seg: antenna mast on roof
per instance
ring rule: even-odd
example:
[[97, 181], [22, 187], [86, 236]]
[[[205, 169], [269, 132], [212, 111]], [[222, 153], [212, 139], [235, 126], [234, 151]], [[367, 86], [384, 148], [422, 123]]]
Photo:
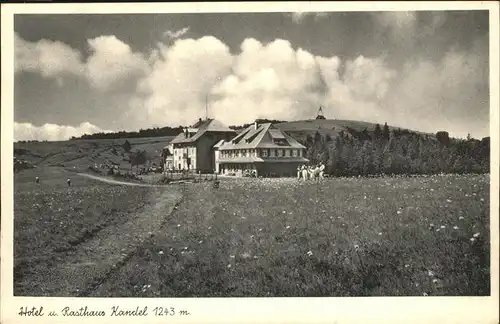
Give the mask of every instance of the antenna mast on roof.
[[207, 121], [208, 119], [208, 92], [206, 95], [206, 99], [205, 97], [206, 101], [205, 109], [206, 117], [205, 115]]

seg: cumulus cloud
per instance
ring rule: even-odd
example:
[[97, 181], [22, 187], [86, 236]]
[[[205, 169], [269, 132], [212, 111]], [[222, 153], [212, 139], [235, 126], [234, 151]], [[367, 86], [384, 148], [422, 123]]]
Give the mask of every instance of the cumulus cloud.
[[184, 35], [188, 32], [190, 28], [188, 27], [184, 27], [184, 28], [174, 31], [168, 30], [164, 32], [164, 36], [168, 37], [172, 39], [176, 39], [183, 36]]
[[446, 11], [428, 11], [424, 12], [406, 11], [392, 11], [390, 12], [375, 12], [371, 14], [371, 16], [380, 32], [385, 33], [400, 46], [406, 46], [415, 44], [419, 40], [430, 36], [434, 36], [436, 31], [445, 23], [447, 16]]
[[344, 76], [344, 82], [347, 87], [355, 97], [363, 99], [382, 100], [385, 96], [388, 90], [391, 79], [396, 75], [396, 71], [388, 68], [384, 58], [366, 58], [361, 55], [356, 58], [357, 59], [347, 61]]
[[[250, 37], [242, 42], [239, 53], [231, 55], [226, 45], [212, 36], [196, 40], [192, 39], [178, 40], [172, 47], [162, 46], [160, 57], [153, 66], [152, 73], [141, 81], [142, 96], [134, 97], [129, 114], [133, 120], [141, 120], [141, 128], [149, 125], [188, 124], [205, 115], [205, 100], [208, 93], [210, 114], [227, 124], [242, 124], [257, 118], [272, 118], [289, 120], [312, 118], [321, 104], [327, 116], [342, 119], [362, 120], [382, 123], [387, 122], [404, 127], [433, 132], [440, 129], [448, 129], [459, 137], [467, 134], [464, 124], [472, 114], [468, 109], [475, 104], [483, 105], [477, 100], [484, 97], [476, 90], [487, 85], [487, 59], [477, 53], [488, 53], [483, 48], [474, 53], [451, 51], [440, 61], [436, 62], [423, 59], [406, 64], [402, 70], [395, 70], [388, 66], [386, 56], [369, 57], [361, 56], [343, 61], [337, 56], [325, 57], [317, 56], [301, 48], [294, 49], [288, 41], [280, 39], [264, 44]], [[472, 121], [478, 131], [488, 121]]]
[[225, 77], [221, 83], [214, 88], [214, 93], [221, 98], [211, 105], [213, 113], [218, 116], [224, 116], [225, 122], [241, 123], [257, 118], [285, 118], [302, 117], [307, 114], [318, 105], [326, 89], [320, 74], [320, 70], [315, 57], [308, 52], [301, 49], [294, 50], [288, 41], [278, 39], [265, 45], [254, 39], [246, 39], [241, 46], [241, 52], [236, 58], [232, 69], [232, 73]]
[[50, 78], [59, 78], [67, 74], [82, 75], [84, 71], [84, 67], [81, 60], [81, 53], [67, 45], [60, 42], [43, 39], [35, 43], [26, 41], [16, 34], [14, 36], [15, 57], [14, 64], [16, 73], [24, 71], [40, 73], [43, 77]]
[[149, 69], [148, 61], [142, 54], [132, 52], [130, 46], [112, 35], [106, 35], [87, 40], [91, 54], [85, 63], [80, 52], [61, 42], [55, 42], [43, 39], [36, 42], [27, 42], [15, 34], [15, 72], [27, 71], [40, 73], [43, 77], [56, 79], [58, 85], [62, 86], [64, 76], [70, 74], [86, 78], [93, 87], [102, 91], [117, 89], [126, 84], [132, 79], [136, 79], [146, 74]]
[[[205, 114], [206, 100], [208, 96], [209, 114], [227, 124], [242, 124], [258, 118], [281, 119], [289, 120], [298, 119], [307, 119], [314, 117], [319, 106], [325, 106], [330, 116], [338, 118], [369, 120], [382, 117], [380, 102], [385, 99], [393, 80], [397, 73], [386, 65], [384, 57], [372, 58], [360, 56], [355, 59], [344, 62], [337, 56], [325, 57], [317, 56], [301, 48], [294, 49], [288, 40], [278, 39], [266, 44], [252, 38], [248, 38], [242, 42], [239, 53], [231, 55], [226, 45], [213, 37], [205, 37], [197, 40], [191, 39], [179, 40], [171, 47], [160, 45], [159, 50], [160, 54], [149, 75], [140, 82], [141, 95], [136, 96], [129, 101], [130, 109], [126, 118], [139, 122], [142, 128], [152, 124], [161, 125], [189, 124]], [[340, 69], [343, 64], [345, 69], [341, 75]]]
[[[420, 130], [433, 132], [437, 129], [446, 130], [463, 137], [469, 132], [487, 137], [489, 124], [489, 88], [488, 84], [489, 70], [487, 58], [487, 37], [477, 41], [473, 49], [469, 52], [452, 50], [448, 51], [440, 61], [435, 62], [422, 59], [405, 63], [398, 83], [394, 85], [387, 102], [394, 114], [393, 118], [401, 124], [414, 125]], [[409, 115], [413, 120], [405, 122]]]
[[76, 127], [72, 126], [52, 124], [47, 123], [41, 126], [35, 126], [30, 123], [20, 123], [14, 122], [14, 141], [27, 140], [36, 140], [59, 141], [68, 140], [73, 136], [78, 137], [87, 134], [102, 132], [110, 132], [110, 130], [104, 130], [94, 125], [87, 122], [82, 123]]
[[145, 57], [141, 54], [132, 52], [130, 46], [112, 35], [102, 36], [88, 40], [88, 44], [92, 52], [86, 63], [86, 68], [87, 76], [92, 86], [100, 90], [106, 90], [123, 85], [131, 79], [133, 80], [147, 73], [149, 69], [148, 63]]
[[152, 72], [140, 81], [138, 96], [130, 100], [131, 109], [126, 117], [132, 116], [145, 125], [160, 123], [191, 123], [194, 118], [198, 118], [205, 108], [205, 99], [210, 90], [221, 77], [228, 74], [233, 63], [233, 58], [229, 51], [229, 47], [214, 37], [208, 36], [198, 39], [179, 39], [170, 47], [160, 46], [158, 57], [153, 65]]
[[[98, 89], [111, 89], [122, 80], [129, 78], [134, 86], [133, 91], [121, 93], [116, 123], [127, 129], [187, 125], [204, 116], [207, 100], [209, 117], [214, 117], [229, 125], [246, 123], [258, 118], [293, 120], [314, 118], [319, 106], [323, 106], [327, 118], [358, 120], [390, 124], [425, 131], [448, 130], [454, 136], [466, 136], [468, 132], [487, 137], [488, 119], [488, 41], [487, 36], [473, 44], [470, 50], [449, 49], [441, 60], [435, 61], [425, 57], [408, 59], [401, 69], [390, 67], [385, 56], [370, 57], [362, 55], [346, 59], [335, 56], [319, 56], [300, 48], [294, 48], [289, 41], [280, 38], [266, 44], [252, 38], [245, 39], [236, 53], [232, 53], [227, 45], [215, 37], [207, 36], [197, 39], [178, 39], [169, 45], [160, 42], [150, 56], [133, 52], [128, 45], [113, 36], [102, 36], [88, 41], [94, 52], [84, 64], [85, 77]], [[65, 136], [77, 136], [78, 132], [92, 132], [89, 128], [82, 131], [83, 124], [75, 128], [46, 126], [35, 128], [20, 123], [18, 133], [29, 133], [47, 137], [46, 132], [58, 133], [55, 128]], [[412, 13], [390, 13], [379, 18], [392, 28], [409, 29], [416, 24]], [[81, 67], [76, 69], [69, 63], [47, 67], [33, 58], [33, 63], [27, 60], [17, 62], [25, 70], [34, 65], [44, 75], [56, 75], [67, 68], [80, 75]], [[440, 25], [445, 17], [437, 15], [433, 20], [435, 26]], [[78, 61], [79, 55], [69, 55], [73, 63]], [[60, 43], [57, 48], [73, 53]]]

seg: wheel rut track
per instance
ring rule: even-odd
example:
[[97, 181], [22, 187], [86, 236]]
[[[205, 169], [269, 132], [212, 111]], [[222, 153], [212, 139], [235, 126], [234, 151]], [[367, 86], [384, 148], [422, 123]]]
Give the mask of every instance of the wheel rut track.
[[[76, 293], [76, 297], [88, 297], [98, 288], [110, 278], [114, 273], [119, 271], [137, 252], [144, 244], [150, 242], [152, 238], [156, 235], [156, 233], [152, 233], [143, 241], [142, 245], [136, 245], [132, 250], [125, 254], [123, 254], [122, 258], [115, 264], [111, 266], [110, 270], [103, 275], [95, 279], [87, 288]], [[169, 215], [172, 215], [181, 204], [185, 198], [184, 194], [174, 205]], [[156, 232], [158, 232], [166, 225], [167, 221], [167, 216], [161, 221], [161, 225]]]
[[122, 182], [83, 174], [94, 179], [118, 185], [143, 186], [155, 188], [152, 192], [151, 202], [147, 204], [140, 210], [133, 211], [131, 217], [122, 223], [108, 225], [101, 228], [67, 251], [60, 261], [56, 263], [51, 267], [40, 267], [39, 271], [44, 280], [35, 286], [25, 290], [21, 295], [62, 297], [79, 296], [88, 296], [114, 272], [125, 264], [136, 252], [146, 242], [159, 232], [182, 198], [183, 192], [179, 186], [166, 185], [160, 186]]

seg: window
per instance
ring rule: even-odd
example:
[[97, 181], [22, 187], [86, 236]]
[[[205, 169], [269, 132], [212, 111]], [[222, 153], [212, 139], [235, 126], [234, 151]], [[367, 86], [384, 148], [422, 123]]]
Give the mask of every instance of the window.
[[292, 155], [289, 153], [291, 153], [289, 149], [285, 149], [284, 152], [285, 150], [285, 156], [288, 157]]
[[277, 155], [278, 157], [282, 157], [283, 155], [283, 151], [285, 150], [281, 149], [277, 149]]
[[294, 149], [292, 151], [292, 155], [293, 157], [297, 157], [298, 155], [298, 150]]
[[270, 149], [270, 156], [272, 157], [276, 156], [276, 151], [278, 151], [274, 149]]
[[262, 153], [261, 151], [262, 155], [262, 157], [268, 157], [268, 152], [269, 154], [268, 149], [262, 149]]

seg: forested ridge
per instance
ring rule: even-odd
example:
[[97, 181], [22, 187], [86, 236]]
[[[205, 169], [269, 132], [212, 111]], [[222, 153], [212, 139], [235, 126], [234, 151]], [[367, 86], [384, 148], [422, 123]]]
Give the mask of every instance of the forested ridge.
[[91, 134], [85, 134], [78, 138], [76, 137], [72, 137], [71, 140], [80, 139], [109, 139], [132, 138], [142, 138], [155, 137], [172, 136], [176, 136], [184, 130], [182, 126], [177, 127], [169, 127], [142, 129], [138, 131], [129, 131], [131, 132], [124, 131], [104, 133], [102, 132]]
[[300, 140], [307, 148], [306, 156], [312, 164], [322, 162], [326, 164], [328, 173], [338, 176], [396, 174], [426, 174], [449, 173], [488, 173], [490, 166], [490, 138], [486, 137], [481, 140], [471, 138], [463, 139], [450, 138], [447, 132], [438, 132], [434, 135], [417, 133], [412, 131], [395, 129], [390, 130], [386, 124], [382, 129], [378, 123], [373, 130], [358, 131], [348, 128], [346, 132], [342, 131], [333, 139], [329, 136], [323, 136], [318, 132], [313, 136], [308, 135], [305, 140]]

